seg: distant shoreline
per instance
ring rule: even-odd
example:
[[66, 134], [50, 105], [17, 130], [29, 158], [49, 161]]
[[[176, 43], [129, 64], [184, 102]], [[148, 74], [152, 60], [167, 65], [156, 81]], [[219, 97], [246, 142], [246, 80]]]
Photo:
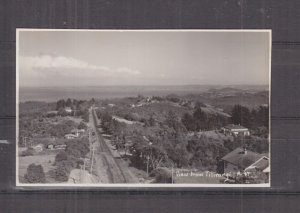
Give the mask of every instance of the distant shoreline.
[[54, 102], [60, 99], [64, 99], [71, 98], [81, 100], [88, 100], [92, 98], [99, 99], [123, 98], [128, 97], [135, 97], [139, 95], [148, 96], [163, 96], [171, 94], [182, 95], [194, 94], [198, 94], [212, 90], [236, 90], [257, 92], [262, 91], [268, 91], [269, 89], [268, 85], [220, 85], [216, 86], [212, 85], [175, 85], [171, 86], [98, 86], [76, 87], [19, 87], [19, 102], [33, 101]]

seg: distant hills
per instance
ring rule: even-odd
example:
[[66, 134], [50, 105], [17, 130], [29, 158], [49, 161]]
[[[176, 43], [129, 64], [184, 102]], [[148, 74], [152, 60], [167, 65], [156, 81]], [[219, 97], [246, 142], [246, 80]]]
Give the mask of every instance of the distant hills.
[[169, 94], [175, 94], [181, 96], [189, 96], [200, 95], [204, 97], [201, 97], [210, 99], [215, 98], [219, 99], [220, 98], [233, 95], [235, 96], [240, 93], [241, 97], [260, 92], [264, 92], [268, 94], [268, 85], [237, 85], [233, 86], [211, 85], [168, 85], [166, 86], [99, 86], [77, 87], [20, 87], [19, 91], [20, 91], [19, 97], [21, 102], [28, 101], [39, 101], [52, 102], [61, 99], [73, 98], [80, 100], [88, 100], [92, 98], [99, 99], [104, 99], [128, 97], [134, 97], [138, 95], [149, 96], [165, 96]]

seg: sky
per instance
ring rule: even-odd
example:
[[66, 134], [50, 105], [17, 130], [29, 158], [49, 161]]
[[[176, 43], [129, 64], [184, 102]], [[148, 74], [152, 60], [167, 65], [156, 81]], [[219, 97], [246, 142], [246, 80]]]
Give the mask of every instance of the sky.
[[269, 41], [270, 37], [268, 32], [264, 31], [259, 32], [231, 31], [122, 31], [28, 31], [19, 31], [18, 50], [19, 85], [35, 87], [78, 86], [139, 85], [267, 85], [269, 81]]

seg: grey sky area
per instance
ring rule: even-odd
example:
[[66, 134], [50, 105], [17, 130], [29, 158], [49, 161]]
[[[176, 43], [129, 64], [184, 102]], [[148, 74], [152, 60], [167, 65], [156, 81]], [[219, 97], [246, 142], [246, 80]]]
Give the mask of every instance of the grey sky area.
[[208, 85], [269, 84], [269, 32], [227, 32], [173, 31], [169, 32], [163, 31], [84, 31], [20, 31], [19, 36], [19, 77], [20, 86], [91, 86], [114, 85], [179, 85], [200, 84]]

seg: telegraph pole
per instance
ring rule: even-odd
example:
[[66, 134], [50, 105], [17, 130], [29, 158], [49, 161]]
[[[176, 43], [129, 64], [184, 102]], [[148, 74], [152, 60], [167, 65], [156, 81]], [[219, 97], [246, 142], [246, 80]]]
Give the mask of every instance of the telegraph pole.
[[86, 162], [86, 159], [84, 157], [84, 162], [83, 169], [85, 173]]
[[173, 170], [173, 162], [172, 165], [171, 173], [172, 177], [172, 185], [174, 183]]
[[26, 138], [27, 137], [23, 137], [23, 145], [24, 143], [26, 148], [27, 147]]
[[149, 158], [150, 158], [148, 154], [147, 159], [147, 176], [149, 176]]
[[91, 164], [90, 171], [91, 175], [92, 173], [92, 171], [94, 159], [94, 154], [95, 148], [93, 145], [92, 152]]
[[80, 178], [79, 176], [80, 181], [79, 181], [81, 184], [82, 180], [82, 165], [80, 165]]

